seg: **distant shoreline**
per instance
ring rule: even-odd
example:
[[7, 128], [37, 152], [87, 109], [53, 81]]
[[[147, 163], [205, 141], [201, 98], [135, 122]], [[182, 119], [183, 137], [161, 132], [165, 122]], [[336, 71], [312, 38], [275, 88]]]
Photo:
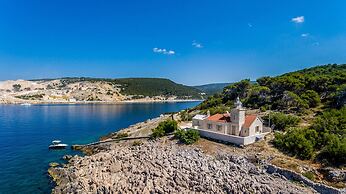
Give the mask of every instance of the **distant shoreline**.
[[12, 105], [18, 105], [22, 104], [27, 103], [34, 105], [40, 105], [59, 104], [64, 104], [69, 105], [78, 104], [122, 104], [141, 103], [167, 103], [186, 102], [201, 102], [204, 100], [198, 99], [178, 99], [174, 100], [135, 100], [115, 101], [78, 101], [74, 102], [60, 101], [45, 101], [47, 102], [41, 101], [32, 101], [12, 102], [0, 102], [0, 104], [7, 105], [5, 104]]

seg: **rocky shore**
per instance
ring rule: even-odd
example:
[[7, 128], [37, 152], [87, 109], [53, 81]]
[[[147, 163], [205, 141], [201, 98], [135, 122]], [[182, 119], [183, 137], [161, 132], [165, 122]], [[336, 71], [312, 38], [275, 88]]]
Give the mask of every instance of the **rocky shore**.
[[262, 165], [250, 162], [247, 158], [226, 153], [221, 152], [214, 156], [204, 153], [201, 149], [191, 146], [180, 145], [176, 141], [167, 137], [157, 141], [145, 140], [139, 144], [129, 141], [102, 145], [102, 151], [93, 155], [84, 157], [76, 156], [72, 157], [67, 165], [63, 167], [56, 167], [49, 170], [51, 176], [55, 179], [57, 186], [53, 189], [52, 193], [315, 193], [315, 191], [299, 184], [288, 181], [282, 176], [275, 174], [268, 174]]

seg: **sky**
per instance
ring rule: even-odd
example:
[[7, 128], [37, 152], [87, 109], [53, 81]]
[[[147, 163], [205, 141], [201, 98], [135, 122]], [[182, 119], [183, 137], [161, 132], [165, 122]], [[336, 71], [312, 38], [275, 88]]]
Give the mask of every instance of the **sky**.
[[262, 76], [273, 76], [303, 68], [331, 63], [346, 64], [346, 1], [342, 0], [327, 1], [323, 0], [292, 0], [288, 1], [266, 0], [122, 0], [98, 1], [84, 0], [30, 0], [0, 0], [0, 80], [72, 77], [122, 78], [127, 77], [155, 77], [168, 78], [176, 82], [189, 85], [224, 82], [233, 82], [248, 78], [254, 80]]

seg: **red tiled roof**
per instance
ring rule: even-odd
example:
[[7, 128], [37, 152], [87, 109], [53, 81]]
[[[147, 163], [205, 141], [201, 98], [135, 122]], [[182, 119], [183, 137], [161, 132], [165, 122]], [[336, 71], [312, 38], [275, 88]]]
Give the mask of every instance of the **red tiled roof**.
[[230, 118], [229, 114], [217, 114], [213, 115], [207, 118], [207, 120], [219, 122], [226, 122], [224, 123], [228, 122], [232, 122], [230, 120]]
[[245, 117], [245, 121], [243, 125], [244, 128], [249, 128], [253, 122], [254, 122], [257, 117], [256, 115], [246, 115]]

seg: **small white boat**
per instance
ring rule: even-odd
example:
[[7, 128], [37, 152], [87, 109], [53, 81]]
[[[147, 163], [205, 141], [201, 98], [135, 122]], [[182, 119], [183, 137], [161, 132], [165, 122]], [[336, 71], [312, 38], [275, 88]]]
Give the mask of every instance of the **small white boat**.
[[49, 147], [49, 149], [64, 149], [69, 145], [65, 144], [62, 144], [60, 140], [56, 140], [52, 141], [52, 143]]
[[29, 103], [23, 103], [19, 105], [23, 106], [31, 106], [31, 104]]

